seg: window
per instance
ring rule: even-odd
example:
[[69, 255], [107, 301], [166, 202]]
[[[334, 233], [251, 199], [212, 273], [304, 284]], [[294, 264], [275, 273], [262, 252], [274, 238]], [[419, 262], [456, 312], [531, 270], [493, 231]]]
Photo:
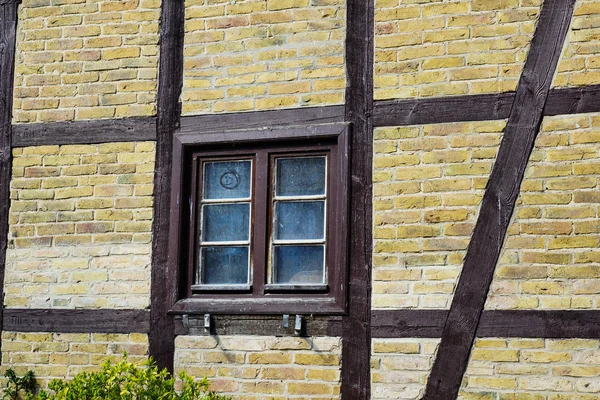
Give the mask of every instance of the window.
[[348, 130], [346, 124], [325, 124], [305, 127], [289, 127], [221, 133], [191, 134], [176, 134], [174, 157], [172, 204], [179, 204], [172, 211], [171, 221], [177, 232], [170, 257], [177, 265], [178, 287], [172, 312], [273, 313], [319, 313], [332, 314], [344, 312], [346, 279], [348, 159]]

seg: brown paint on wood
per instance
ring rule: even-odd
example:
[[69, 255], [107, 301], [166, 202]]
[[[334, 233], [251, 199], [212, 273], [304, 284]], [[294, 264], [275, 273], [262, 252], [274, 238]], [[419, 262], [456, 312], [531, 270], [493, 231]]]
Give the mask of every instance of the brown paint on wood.
[[373, 126], [371, 118], [373, 107], [374, 0], [347, 0], [346, 59], [347, 70], [346, 109], [346, 120], [352, 122], [351, 151], [350, 222], [348, 308], [348, 314], [343, 318], [341, 392], [342, 398], [346, 400], [365, 400], [370, 398], [370, 357], [371, 337], [370, 333], [371, 305], [372, 233], [372, 176]]
[[177, 294], [176, 271], [170, 270], [168, 259], [170, 239], [169, 223], [170, 207], [170, 186], [173, 143], [173, 135], [179, 124], [180, 111], [179, 98], [183, 83], [183, 50], [185, 7], [184, 0], [162, 0], [160, 35], [159, 86], [157, 104], [157, 129], [156, 160], [154, 182], [154, 209], [152, 253], [150, 330], [149, 337], [149, 350], [160, 368], [166, 368], [172, 372], [174, 359], [174, 328], [173, 317], [167, 313]]
[[544, 115], [547, 116], [582, 113], [596, 112], [600, 112], [600, 84], [580, 87], [551, 90], [544, 110]]
[[344, 106], [325, 106], [323, 107], [310, 107], [291, 109], [264, 111], [224, 114], [215, 114], [195, 116], [185, 116], [181, 118], [181, 126], [179, 133], [198, 133], [244, 129], [249, 129], [263, 127], [267, 125], [272, 127], [277, 126], [320, 124], [344, 122]]
[[492, 172], [483, 198], [480, 212], [464, 262], [462, 271], [444, 327], [439, 349], [425, 391], [424, 400], [452, 400], [456, 399], [467, 364], [489, 288], [520, 189], [526, 166], [542, 121], [544, 107], [573, 12], [574, 0], [546, 0], [543, 5], [536, 30], [517, 90], [514, 102]]
[[373, 123], [375, 127], [392, 126], [399, 126], [467, 121], [481, 121], [508, 118], [516, 93], [500, 93], [493, 94], [454, 96], [439, 98], [432, 98], [385, 101], [378, 101], [374, 103], [373, 118]]
[[[487, 310], [482, 313], [475, 337], [528, 338], [600, 338], [600, 310]], [[404, 310], [372, 310], [371, 333], [373, 338], [441, 338], [445, 322], [448, 316], [449, 310], [423, 310], [408, 309]], [[330, 322], [330, 327], [335, 323]]]
[[4, 310], [4, 317], [3, 330], [21, 332], [85, 333], [148, 333], [150, 326], [149, 310], [139, 309], [128, 310], [108, 309], [18, 309], [10, 308]]
[[[433, 98], [380, 101], [374, 102], [373, 119], [373, 124], [377, 127], [444, 123], [495, 120], [508, 118], [516, 95], [513, 91], [496, 94], [470, 95]], [[600, 112], [600, 84], [572, 88], [554, 89], [550, 90], [544, 110], [544, 116], [563, 115], [581, 113]]]
[[440, 338], [448, 312], [447, 310], [418, 310], [408, 309], [406, 310], [373, 310], [371, 318], [371, 335], [375, 338]]
[[[11, 121], [12, 117], [13, 85], [14, 72], [17, 17], [17, 9], [20, 1], [1, 1], [0, 6], [0, 301], [4, 302], [4, 285], [6, 256], [9, 225], [10, 193], [10, 184], [12, 172], [12, 157], [11, 153], [12, 141]], [[3, 322], [3, 303], [0, 309], [0, 328]]]
[[143, 141], [156, 140], [156, 117], [135, 117], [133, 118], [97, 120], [50, 123], [22, 124], [13, 126], [13, 147], [19, 147], [49, 145], [88, 144], [135, 141]]
[[[283, 315], [246, 316], [226, 315], [211, 315], [211, 327], [208, 332], [204, 327], [204, 316], [191, 316], [184, 319], [180, 316], [176, 317], [175, 322], [175, 329], [176, 335], [247, 335], [270, 336], [299, 336], [295, 331], [295, 314], [289, 315], [287, 328], [284, 326]], [[303, 315], [303, 329], [300, 336], [329, 336], [329, 319], [326, 317], [317, 317], [310, 315]]]

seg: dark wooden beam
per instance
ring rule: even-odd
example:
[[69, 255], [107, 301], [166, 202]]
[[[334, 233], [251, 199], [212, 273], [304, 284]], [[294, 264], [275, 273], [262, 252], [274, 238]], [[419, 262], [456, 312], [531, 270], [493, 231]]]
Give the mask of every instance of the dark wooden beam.
[[148, 333], [150, 326], [150, 316], [148, 310], [140, 309], [129, 310], [107, 309], [22, 309], [10, 308], [4, 310], [3, 330], [21, 332], [45, 332], [68, 333]]
[[292, 125], [319, 124], [344, 122], [344, 106], [325, 106], [323, 107], [310, 107], [291, 109], [224, 114], [215, 114], [195, 116], [185, 116], [181, 118], [181, 125], [179, 133], [203, 133], [208, 132], [258, 128], [268, 125], [269, 127]]
[[375, 127], [392, 126], [399, 126], [440, 123], [468, 121], [479, 121], [501, 119], [507, 118], [514, 100], [515, 93], [499, 93], [493, 94], [454, 96], [439, 98], [430, 98], [384, 101], [375, 102], [373, 112], [373, 123]]
[[[18, 1], [1, 0], [0, 5], [0, 302], [4, 300], [4, 285], [7, 244], [9, 225], [10, 195], [10, 185], [12, 173], [12, 132], [11, 127], [13, 95], [13, 88], [17, 17]], [[2, 326], [3, 316], [3, 307], [0, 307], [0, 327]]]
[[[585, 338], [596, 339], [600, 338], [600, 310], [487, 310], [482, 313], [477, 332], [475, 337], [526, 338]], [[445, 322], [448, 316], [448, 310], [420, 310], [409, 309], [405, 310], [373, 310], [371, 321], [372, 337], [377, 338], [441, 338]]]
[[346, 106], [345, 111], [347, 121], [352, 122], [351, 149], [351, 183], [349, 203], [350, 217], [348, 312], [343, 320], [341, 388], [342, 400], [365, 400], [370, 398], [370, 358], [371, 338], [370, 331], [371, 307], [372, 233], [372, 175], [373, 129], [372, 119], [373, 101], [374, 22], [374, 0], [347, 0], [346, 49], [347, 87], [345, 95]]
[[[381, 101], [374, 102], [373, 123], [375, 127], [413, 125], [458, 122], [495, 120], [508, 118], [513, 103], [516, 95], [513, 91], [504, 93], [476, 95], [453, 96], [440, 98], [429, 98]], [[550, 90], [544, 111], [544, 116], [564, 115], [581, 113], [600, 112], [600, 84], [579, 87]]]
[[373, 310], [371, 318], [371, 335], [375, 338], [440, 338], [442, 333], [448, 310], [421, 310], [407, 309], [405, 310]]
[[548, 116], [596, 112], [600, 112], [600, 85], [592, 85], [586, 86], [551, 90], [544, 110], [544, 116]]
[[483, 199], [478, 219], [467, 252], [448, 316], [445, 323], [439, 349], [425, 391], [424, 400], [456, 400], [468, 361], [488, 292], [520, 189], [521, 182], [542, 121], [544, 108], [573, 12], [574, 0], [547, 0], [543, 3], [538, 23], [521, 77], [499, 150]]
[[484, 311], [477, 332], [477, 337], [553, 338], [558, 339], [580, 338], [600, 339], [600, 310], [497, 310], [493, 311]]
[[186, 317], [178, 316], [175, 319], [175, 335], [247, 335], [270, 336], [328, 336], [330, 332], [329, 327], [329, 317], [310, 316], [304, 315], [303, 328], [299, 335], [295, 331], [295, 315], [289, 315], [287, 326], [284, 326], [283, 315], [264, 315], [260, 316], [242, 315], [211, 315], [211, 327], [207, 331], [204, 326], [204, 316], [190, 315]]
[[151, 327], [149, 335], [149, 351], [159, 367], [173, 371], [175, 335], [173, 317], [167, 313], [175, 301], [177, 282], [176, 272], [169, 269], [168, 255], [169, 250], [170, 183], [172, 165], [173, 135], [179, 125], [180, 109], [179, 98], [183, 83], [183, 54], [185, 11], [184, 0], [162, 0], [160, 32], [159, 86], [157, 104], [157, 125], [156, 162], [154, 180], [154, 205], [151, 286]]
[[23, 124], [13, 125], [13, 147], [19, 147], [49, 145], [84, 144], [90, 144], [114, 142], [139, 141], [156, 140], [156, 117], [135, 117], [133, 118], [97, 120], [50, 123]]

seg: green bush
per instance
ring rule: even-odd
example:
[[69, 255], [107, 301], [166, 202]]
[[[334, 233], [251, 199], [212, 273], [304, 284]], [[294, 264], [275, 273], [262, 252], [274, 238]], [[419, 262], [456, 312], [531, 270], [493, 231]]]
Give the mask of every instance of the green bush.
[[[103, 363], [101, 371], [88, 373], [84, 372], [77, 375], [71, 380], [57, 379], [50, 381], [49, 392], [42, 390], [35, 394], [35, 382], [31, 370], [22, 378], [18, 378], [10, 368], [5, 375], [9, 380], [3, 399], [50, 400], [195, 400], [225, 400], [230, 399], [208, 390], [208, 382], [206, 378], [197, 382], [184, 372], [180, 373], [179, 377], [182, 382], [181, 390], [175, 390], [175, 378], [165, 369], [159, 371], [152, 358], [140, 365], [136, 365], [128, 361], [125, 354], [125, 359], [116, 364], [112, 364], [109, 359]], [[19, 397], [20, 391], [24, 391], [24, 397]]]

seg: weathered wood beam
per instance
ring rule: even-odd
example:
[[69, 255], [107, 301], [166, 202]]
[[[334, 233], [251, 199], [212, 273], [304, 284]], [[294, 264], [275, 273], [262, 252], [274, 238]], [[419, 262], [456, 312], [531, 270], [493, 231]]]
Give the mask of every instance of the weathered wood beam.
[[186, 116], [181, 118], [181, 126], [178, 133], [198, 133], [257, 128], [267, 126], [273, 127], [277, 126], [319, 124], [342, 122], [344, 121], [344, 106], [325, 106], [323, 107], [311, 107], [265, 111], [260, 111], [236, 113], [213, 114], [194, 116]]
[[[600, 338], [600, 310], [487, 310], [482, 313], [475, 337], [524, 338]], [[373, 310], [371, 321], [372, 337], [377, 338], [441, 338], [445, 322], [448, 316], [449, 310], [420, 310], [409, 309], [405, 310]]]
[[[12, 171], [12, 132], [11, 128], [15, 55], [17, 16], [18, 5], [21, 0], [1, 0], [0, 5], [0, 302], [4, 300], [4, 284], [6, 260], [6, 254], [8, 242], [10, 199], [10, 186]], [[3, 316], [3, 305], [0, 309], [0, 327], [2, 326]]]
[[[504, 93], [476, 95], [453, 96], [440, 98], [430, 98], [378, 101], [374, 102], [373, 119], [373, 124], [377, 127], [444, 123], [495, 120], [508, 118], [516, 95], [513, 91]], [[595, 112], [600, 112], [600, 85], [589, 85], [580, 87], [556, 89], [550, 90], [543, 115], [548, 116]]]
[[148, 333], [150, 326], [150, 316], [148, 310], [140, 309], [120, 310], [114, 309], [27, 309], [9, 308], [4, 310], [4, 320], [2, 329], [7, 331], [26, 332], [78, 333]]
[[175, 298], [177, 285], [177, 272], [169, 269], [172, 264], [168, 263], [170, 200], [170, 185], [173, 143], [173, 135], [179, 124], [181, 109], [179, 99], [183, 83], [183, 55], [185, 11], [184, 0], [162, 0], [160, 34], [159, 85], [157, 103], [157, 111], [156, 160], [154, 180], [154, 208], [152, 253], [150, 330], [149, 337], [149, 351], [159, 367], [173, 371], [175, 338], [173, 317], [167, 313]]
[[20, 147], [50, 145], [85, 144], [90, 144], [114, 142], [141, 141], [156, 140], [156, 117], [135, 117], [133, 118], [79, 121], [67, 122], [26, 124], [13, 125], [13, 147]]
[[348, 312], [343, 321], [341, 389], [342, 399], [365, 400], [370, 398], [370, 355], [371, 339], [370, 332], [371, 298], [372, 230], [372, 175], [373, 127], [371, 115], [373, 108], [374, 15], [374, 0], [347, 0], [346, 46], [347, 86], [345, 97], [346, 101], [346, 120], [352, 122], [351, 149], [352, 156], [351, 169], [351, 185], [349, 202], [350, 220]]
[[530, 50], [521, 77], [496, 160], [483, 198], [479, 215], [463, 265], [462, 271], [444, 327], [439, 349], [425, 391], [424, 400], [456, 400], [468, 361], [488, 292], [520, 189], [521, 182], [543, 118], [543, 111], [573, 13], [574, 0], [546, 0], [543, 5]]

